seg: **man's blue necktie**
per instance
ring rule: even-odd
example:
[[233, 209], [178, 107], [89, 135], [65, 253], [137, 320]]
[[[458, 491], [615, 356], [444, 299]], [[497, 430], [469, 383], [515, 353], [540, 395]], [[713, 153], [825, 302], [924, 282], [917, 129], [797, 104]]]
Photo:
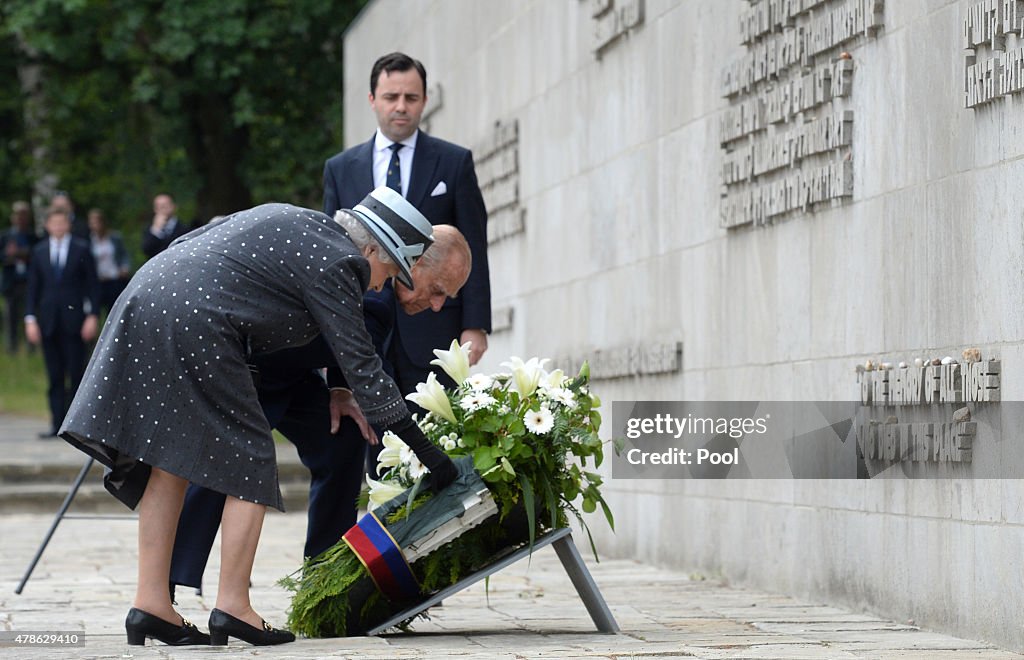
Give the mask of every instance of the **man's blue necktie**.
[[398, 151], [404, 146], [396, 142], [389, 147], [393, 152], [388, 166], [386, 178], [386, 186], [394, 190], [402, 195], [401, 170]]
[[63, 269], [60, 258], [60, 245], [58, 242], [58, 246], [51, 264], [55, 281], [56, 280], [60, 280], [62, 273]]

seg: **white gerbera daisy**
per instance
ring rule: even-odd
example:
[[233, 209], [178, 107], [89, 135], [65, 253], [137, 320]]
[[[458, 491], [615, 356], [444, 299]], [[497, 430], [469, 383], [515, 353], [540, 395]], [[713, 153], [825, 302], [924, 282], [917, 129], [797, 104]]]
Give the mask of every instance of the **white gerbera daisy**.
[[401, 463], [406, 466], [410, 465], [414, 461], [418, 460], [413, 450], [407, 445], [399, 449], [399, 459]]
[[571, 409], [577, 405], [573, 394], [570, 390], [563, 388], [552, 388], [544, 391], [550, 400], [552, 400], [562, 404]]
[[542, 405], [538, 411], [529, 410], [524, 416], [524, 423], [527, 429], [531, 432], [540, 435], [548, 433], [553, 428], [554, 422], [554, 418], [552, 413], [547, 407]]
[[429, 472], [429, 469], [414, 455], [408, 464], [408, 472], [409, 476], [412, 480], [416, 480]]
[[460, 406], [465, 410], [470, 412], [485, 408], [497, 402], [491, 395], [480, 392], [474, 392], [460, 399]]
[[481, 391], [490, 390], [494, 383], [494, 379], [484, 374], [478, 373], [469, 377], [465, 382], [469, 385], [472, 390]]

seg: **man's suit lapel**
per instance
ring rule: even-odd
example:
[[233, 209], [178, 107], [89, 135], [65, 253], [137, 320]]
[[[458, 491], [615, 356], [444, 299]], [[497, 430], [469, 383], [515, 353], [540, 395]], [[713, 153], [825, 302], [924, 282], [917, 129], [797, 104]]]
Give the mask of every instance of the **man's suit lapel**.
[[368, 141], [358, 146], [356, 156], [353, 162], [354, 171], [349, 173], [351, 185], [346, 184], [345, 187], [350, 191], [355, 191], [359, 196], [350, 200], [339, 200], [342, 208], [350, 208], [356, 205], [365, 195], [374, 188], [373, 173], [373, 155], [374, 137]]
[[413, 161], [410, 185], [406, 199], [414, 206], [419, 207], [428, 193], [428, 187], [434, 176], [439, 160], [439, 155], [436, 149], [432, 138], [421, 131], [419, 134], [413, 156]]

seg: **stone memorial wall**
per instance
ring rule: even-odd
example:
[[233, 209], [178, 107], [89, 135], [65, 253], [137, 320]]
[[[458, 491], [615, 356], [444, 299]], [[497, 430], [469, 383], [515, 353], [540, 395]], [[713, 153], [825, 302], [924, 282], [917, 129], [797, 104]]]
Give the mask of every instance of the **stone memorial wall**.
[[402, 49], [425, 62], [431, 82], [429, 133], [472, 148], [487, 208], [494, 330], [480, 369], [497, 372], [510, 356], [554, 358], [551, 365], [570, 371], [589, 360], [595, 389], [610, 410], [612, 401], [858, 401], [873, 421], [857, 439], [872, 480], [606, 479], [605, 492], [616, 514], [616, 531], [595, 519], [590, 525], [600, 551], [878, 614], [931, 628], [1024, 650], [1024, 583], [1016, 579], [1024, 544], [1024, 481], [990, 478], [999, 474], [1024, 474], [1024, 369], [1024, 185], [1024, 75], [1024, 0], [478, 0], [372, 0], [345, 35], [345, 135], [350, 145], [365, 140], [376, 124], [366, 105], [365, 77], [378, 54]]

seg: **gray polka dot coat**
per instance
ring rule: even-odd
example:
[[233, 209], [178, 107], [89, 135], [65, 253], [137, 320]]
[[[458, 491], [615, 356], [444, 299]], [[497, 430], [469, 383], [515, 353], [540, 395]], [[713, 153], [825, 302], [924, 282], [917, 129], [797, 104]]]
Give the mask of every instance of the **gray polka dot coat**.
[[60, 433], [63, 438], [109, 467], [104, 483], [112, 493], [133, 509], [141, 497], [153, 466], [218, 492], [283, 510], [271, 430], [261, 411], [247, 362], [251, 357], [304, 344], [323, 333], [369, 421], [384, 427], [410, 415], [393, 381], [384, 373], [362, 318], [362, 296], [369, 283], [369, 265], [336, 222], [319, 212], [282, 204], [268, 204], [244, 211], [188, 234], [140, 268], [112, 310]]

